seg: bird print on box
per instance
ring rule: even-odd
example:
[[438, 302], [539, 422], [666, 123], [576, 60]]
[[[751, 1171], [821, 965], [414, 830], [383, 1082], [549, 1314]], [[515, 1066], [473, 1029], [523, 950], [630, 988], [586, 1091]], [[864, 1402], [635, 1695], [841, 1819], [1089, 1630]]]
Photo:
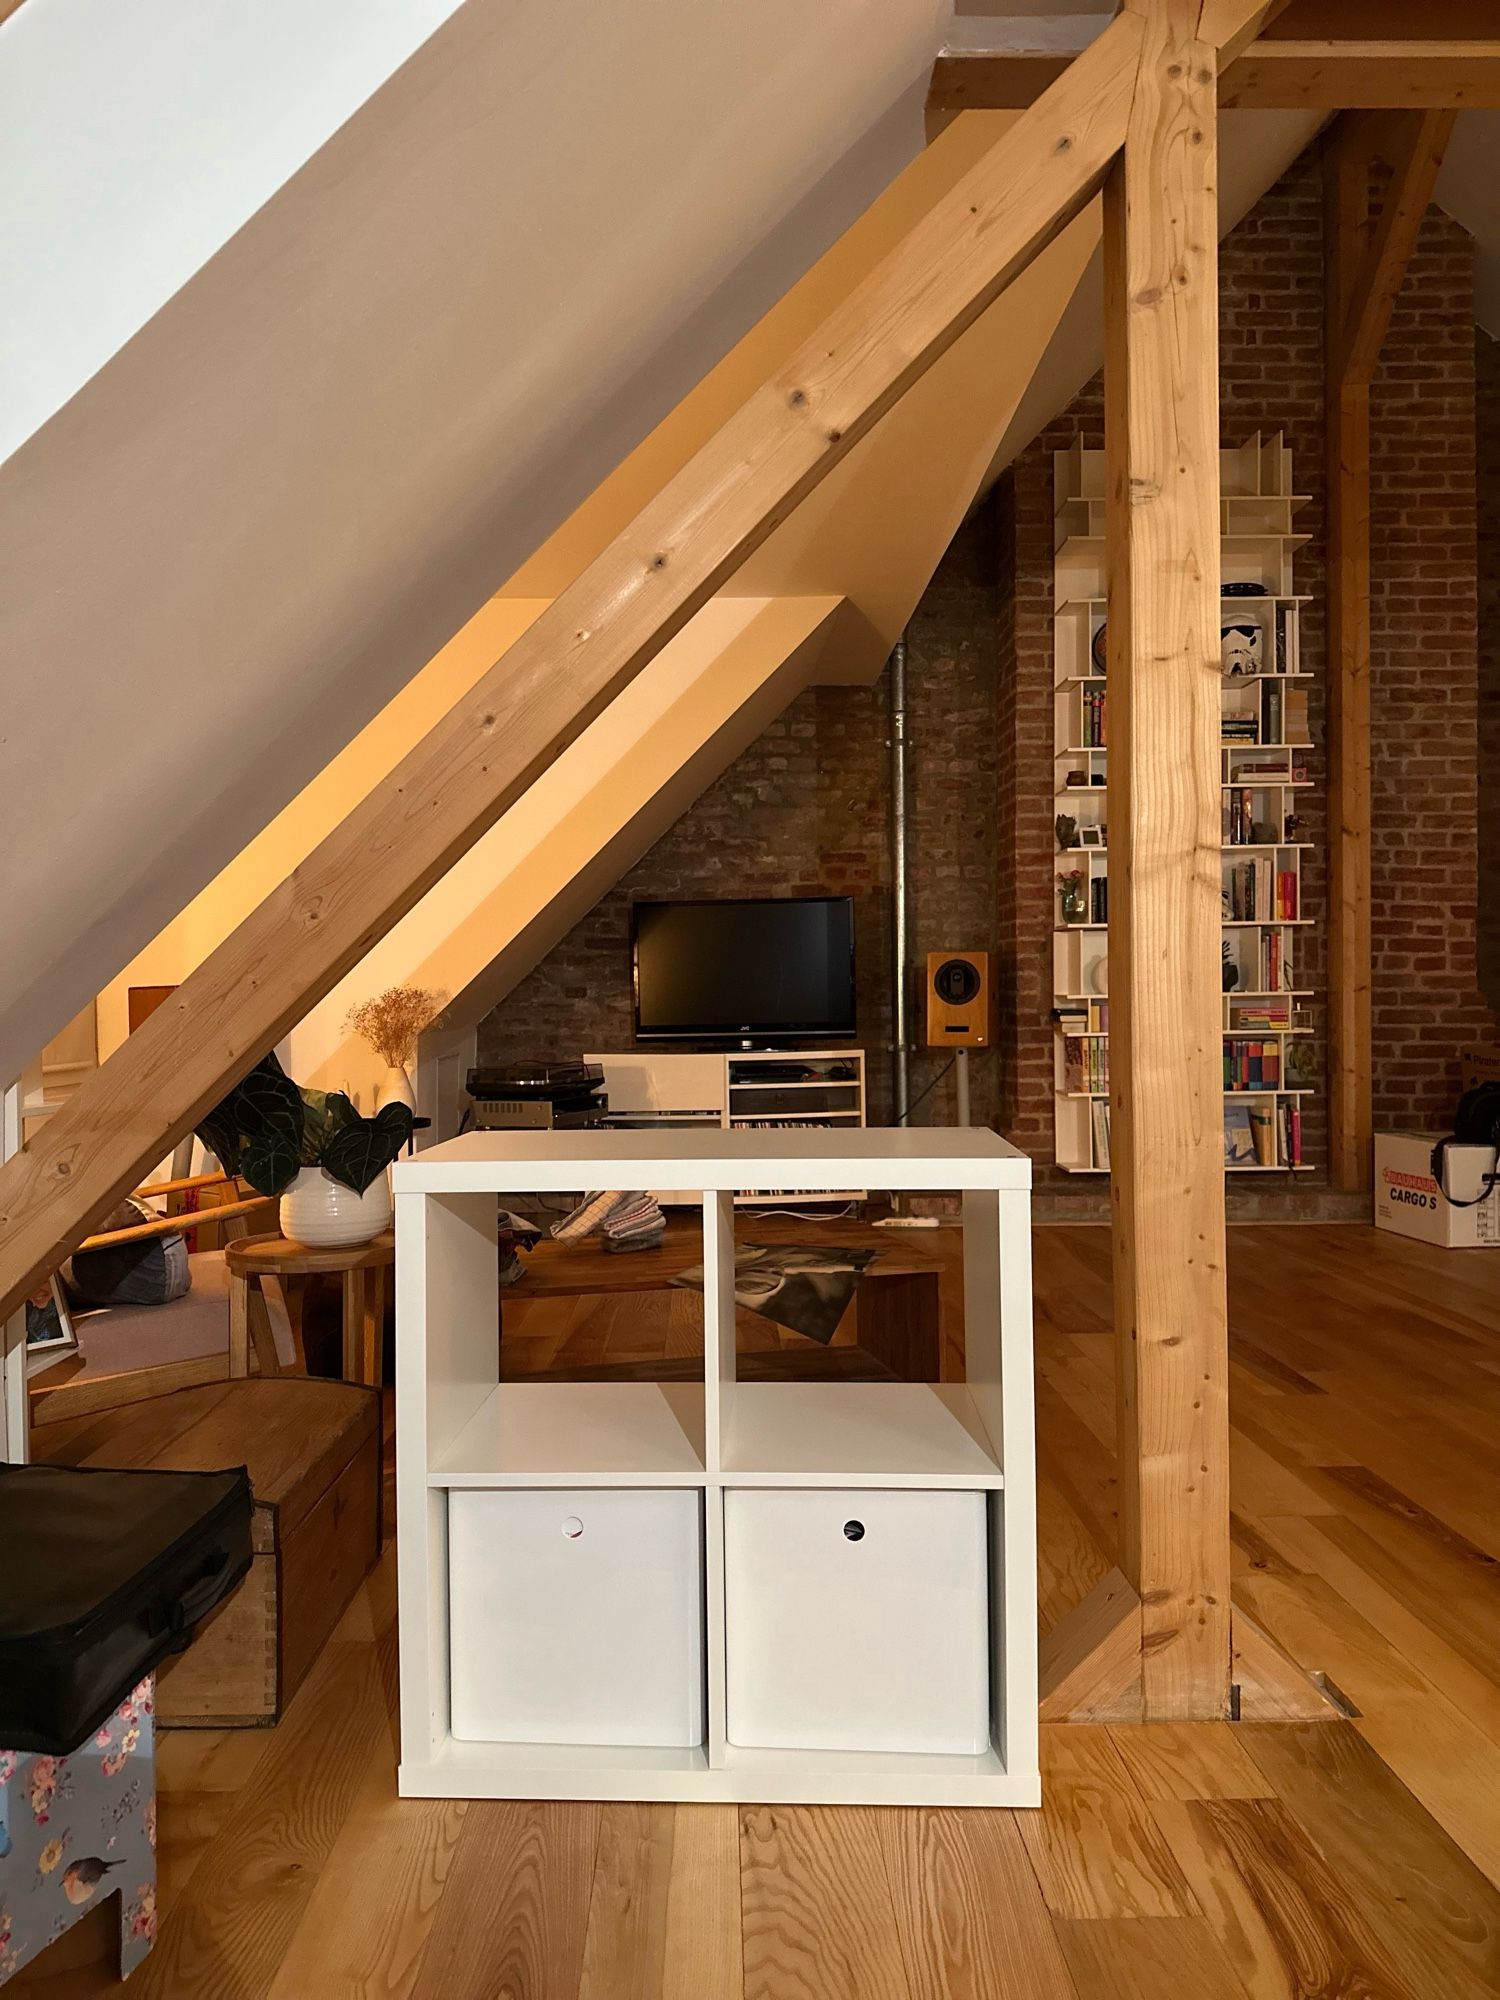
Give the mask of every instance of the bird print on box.
[[91, 1739], [65, 1757], [0, 1749], [0, 1985], [103, 1898], [119, 1894], [121, 1971], [127, 1974], [151, 1948], [156, 1936], [155, 1876], [154, 1683], [149, 1678], [141, 1682]]

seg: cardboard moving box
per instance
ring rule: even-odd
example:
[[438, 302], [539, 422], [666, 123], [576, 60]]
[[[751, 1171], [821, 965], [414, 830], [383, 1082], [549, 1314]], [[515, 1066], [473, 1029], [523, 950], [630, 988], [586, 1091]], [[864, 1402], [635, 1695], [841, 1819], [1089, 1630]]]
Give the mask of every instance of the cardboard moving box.
[[1446, 1247], [1500, 1247], [1500, 1187], [1475, 1206], [1459, 1207], [1453, 1201], [1473, 1202], [1496, 1167], [1496, 1149], [1481, 1145], [1449, 1145], [1445, 1157], [1445, 1194], [1431, 1174], [1431, 1153], [1441, 1134], [1377, 1133], [1374, 1144], [1374, 1226]]

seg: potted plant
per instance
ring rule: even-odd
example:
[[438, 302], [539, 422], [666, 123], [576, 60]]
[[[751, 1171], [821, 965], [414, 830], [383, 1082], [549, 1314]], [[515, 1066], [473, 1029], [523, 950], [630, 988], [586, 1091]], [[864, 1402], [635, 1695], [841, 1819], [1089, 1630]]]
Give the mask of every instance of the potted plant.
[[367, 1243], [390, 1224], [391, 1202], [386, 1171], [412, 1136], [413, 1114], [406, 1104], [388, 1103], [372, 1118], [362, 1118], [345, 1093], [303, 1090], [285, 1073], [274, 1055], [267, 1055], [204, 1120], [197, 1133], [227, 1172], [240, 1174], [258, 1193], [280, 1197], [280, 1228], [287, 1238], [322, 1248]]
[[421, 1034], [436, 1021], [446, 997], [443, 993], [416, 987], [396, 986], [351, 1008], [346, 1018], [346, 1030], [363, 1038], [387, 1064], [387, 1073], [377, 1092], [376, 1107], [395, 1101], [416, 1108], [410, 1072]]

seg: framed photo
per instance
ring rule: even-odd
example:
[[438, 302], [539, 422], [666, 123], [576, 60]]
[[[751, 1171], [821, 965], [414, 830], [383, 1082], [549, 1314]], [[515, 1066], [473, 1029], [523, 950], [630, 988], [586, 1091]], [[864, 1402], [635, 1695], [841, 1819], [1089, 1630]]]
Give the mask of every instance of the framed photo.
[[1104, 830], [1101, 825], [1080, 825], [1078, 839], [1080, 846], [1088, 848], [1102, 848], [1106, 845]]
[[78, 1343], [64, 1291], [59, 1279], [55, 1274], [49, 1282], [39, 1287], [25, 1303], [27, 1370], [29, 1376], [78, 1351]]

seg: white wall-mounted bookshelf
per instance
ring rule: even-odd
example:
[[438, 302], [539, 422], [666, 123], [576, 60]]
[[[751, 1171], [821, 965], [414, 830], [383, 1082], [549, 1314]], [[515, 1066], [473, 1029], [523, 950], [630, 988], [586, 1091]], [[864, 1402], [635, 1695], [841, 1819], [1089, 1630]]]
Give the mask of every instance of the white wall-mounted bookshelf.
[[[395, 1167], [402, 1795], [436, 1796], [1020, 1806], [1039, 1801], [1029, 1162], [990, 1131], [850, 1129], [846, 1132], [682, 1131], [474, 1134], [427, 1150]], [[966, 1378], [962, 1383], [739, 1381], [734, 1335], [734, 1202], [738, 1192], [787, 1185], [832, 1191], [866, 1182], [901, 1191], [961, 1191]], [[673, 1382], [500, 1382], [496, 1210], [522, 1194], [647, 1184], [703, 1190], [705, 1343], [701, 1376]]]
[[[1309, 786], [1308, 673], [1301, 660], [1301, 609], [1308, 600], [1295, 589], [1294, 560], [1308, 538], [1295, 524], [1307, 497], [1294, 491], [1291, 453], [1280, 434], [1257, 435], [1221, 452], [1222, 622], [1225, 632], [1220, 761], [1224, 957], [1235, 976], [1223, 999], [1226, 1170], [1265, 1173], [1303, 1172], [1302, 1103], [1310, 1093], [1296, 1049], [1310, 1031], [1304, 1010], [1311, 994], [1300, 972], [1309, 918], [1303, 907], [1304, 840], [1298, 801]], [[1056, 1159], [1071, 1173], [1105, 1173], [1109, 1165], [1108, 862], [1108, 688], [1104, 635], [1106, 621], [1104, 453], [1075, 443], [1054, 456], [1054, 816], [1076, 823], [1071, 840], [1055, 840], [1053, 988], [1057, 1025], [1054, 1065]]]

